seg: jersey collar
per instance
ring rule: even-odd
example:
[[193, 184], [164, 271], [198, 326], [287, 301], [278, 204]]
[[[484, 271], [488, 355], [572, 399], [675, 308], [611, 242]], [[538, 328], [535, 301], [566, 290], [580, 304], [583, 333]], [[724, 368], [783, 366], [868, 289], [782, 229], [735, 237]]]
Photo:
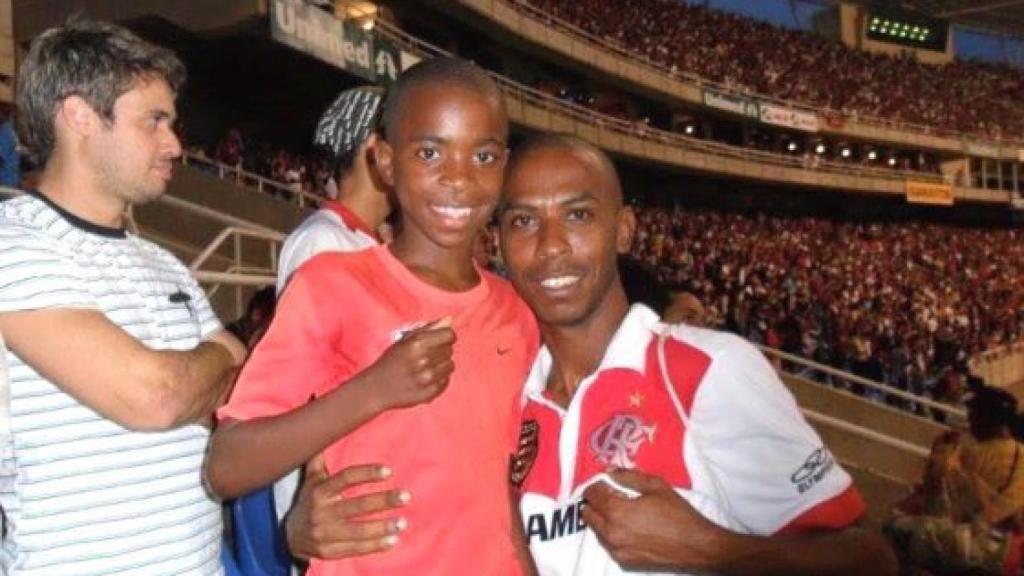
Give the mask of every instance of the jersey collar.
[[[595, 373], [614, 368], [624, 368], [641, 372], [645, 369], [647, 349], [652, 337], [661, 325], [659, 316], [651, 309], [641, 304], [633, 304], [613, 336]], [[526, 382], [525, 393], [533, 397], [542, 397], [552, 367], [553, 359], [548, 348], [544, 346], [539, 351]]]
[[340, 202], [329, 200], [322, 203], [322, 208], [333, 212], [341, 218], [342, 222], [350, 229], [362, 232], [380, 243], [381, 239], [376, 231], [370, 228], [357, 214]]

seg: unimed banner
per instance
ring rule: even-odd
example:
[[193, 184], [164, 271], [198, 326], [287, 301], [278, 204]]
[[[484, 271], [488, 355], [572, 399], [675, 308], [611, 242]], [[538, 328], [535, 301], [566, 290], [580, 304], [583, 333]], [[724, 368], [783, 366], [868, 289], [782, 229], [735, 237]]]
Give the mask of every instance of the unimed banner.
[[352, 22], [339, 20], [333, 15], [320, 9], [295, 0], [271, 0], [270, 16], [272, 36], [275, 40], [368, 80], [376, 80], [376, 67], [372, 33], [365, 32]]
[[808, 132], [817, 132], [819, 129], [819, 120], [817, 115], [812, 113], [800, 111], [776, 105], [763, 103], [759, 103], [760, 118], [762, 122]]
[[705, 88], [703, 92], [703, 101], [706, 106], [754, 118], [759, 118], [760, 114], [757, 102], [746, 98], [711, 89]]
[[906, 194], [908, 202], [913, 203], [939, 205], [945, 205], [950, 206], [954, 204], [954, 195], [952, 185], [941, 183], [927, 183], [908, 181], [906, 183]]

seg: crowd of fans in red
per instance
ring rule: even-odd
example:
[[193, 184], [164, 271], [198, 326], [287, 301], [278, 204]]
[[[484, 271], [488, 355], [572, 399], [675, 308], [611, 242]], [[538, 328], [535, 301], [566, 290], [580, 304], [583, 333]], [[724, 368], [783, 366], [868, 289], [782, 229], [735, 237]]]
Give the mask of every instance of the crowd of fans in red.
[[911, 58], [885, 56], [847, 48], [839, 42], [806, 32], [781, 28], [747, 18], [675, 0], [624, 0], [616, 3], [597, 0], [521, 0], [605, 40], [613, 42], [679, 72], [689, 72], [733, 88], [806, 104], [851, 116], [876, 117], [996, 137], [1024, 137], [1024, 74], [1010, 66], [960, 61], [941, 66], [925, 64]]
[[916, 222], [882, 223], [854, 223], [809, 217], [746, 216], [723, 212], [687, 211], [638, 207], [639, 232], [632, 254], [653, 270], [664, 284], [695, 293], [708, 309], [710, 323], [783, 350], [905, 389], [953, 402], [958, 402], [969, 356], [1020, 337], [1024, 328], [1024, 286], [1017, 280], [1024, 265], [1024, 244], [1019, 230], [972, 229]]
[[[211, 153], [199, 145], [189, 149], [193, 154], [270, 180], [286, 189], [291, 193], [300, 192], [333, 199], [337, 196], [336, 185], [333, 181], [330, 163], [325, 157], [299, 154], [278, 146], [245, 138], [238, 129], [230, 129], [219, 141]], [[270, 193], [284, 193], [281, 189], [270, 189]]]

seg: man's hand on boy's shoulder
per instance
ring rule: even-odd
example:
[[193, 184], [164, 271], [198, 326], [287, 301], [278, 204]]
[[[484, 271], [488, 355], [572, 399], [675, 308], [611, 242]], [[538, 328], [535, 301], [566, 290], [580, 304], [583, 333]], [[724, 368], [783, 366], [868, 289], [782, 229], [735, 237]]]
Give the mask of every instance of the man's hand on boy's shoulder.
[[[375, 464], [350, 466], [329, 477], [322, 456], [318, 455], [307, 464], [303, 482], [295, 504], [288, 515], [285, 525], [288, 546], [293, 557], [307, 560], [311, 558], [333, 559], [370, 554], [386, 550], [398, 544], [400, 532], [406, 527], [406, 520], [398, 515], [380, 519], [380, 514], [397, 511], [409, 501], [409, 494], [401, 490], [380, 491], [349, 498], [344, 496], [345, 491], [356, 486], [382, 481], [390, 476], [390, 470], [385, 466]], [[364, 519], [370, 515], [376, 516], [373, 520]]]
[[382, 410], [407, 407], [430, 401], [444, 391], [454, 370], [452, 355], [456, 336], [450, 325], [451, 319], [446, 318], [406, 332], [384, 352], [362, 375], [366, 382], [374, 391], [373, 397], [380, 401]]

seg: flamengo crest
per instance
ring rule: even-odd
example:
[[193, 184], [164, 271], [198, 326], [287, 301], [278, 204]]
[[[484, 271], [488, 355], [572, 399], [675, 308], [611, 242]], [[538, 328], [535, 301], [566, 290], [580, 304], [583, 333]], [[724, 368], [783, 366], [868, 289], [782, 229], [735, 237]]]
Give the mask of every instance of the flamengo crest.
[[645, 441], [653, 442], [656, 425], [647, 425], [638, 416], [619, 414], [609, 419], [606, 423], [592, 433], [590, 440], [590, 447], [594, 452], [597, 461], [607, 466], [612, 466], [622, 468], [633, 468], [635, 464], [635, 459], [641, 446]]

